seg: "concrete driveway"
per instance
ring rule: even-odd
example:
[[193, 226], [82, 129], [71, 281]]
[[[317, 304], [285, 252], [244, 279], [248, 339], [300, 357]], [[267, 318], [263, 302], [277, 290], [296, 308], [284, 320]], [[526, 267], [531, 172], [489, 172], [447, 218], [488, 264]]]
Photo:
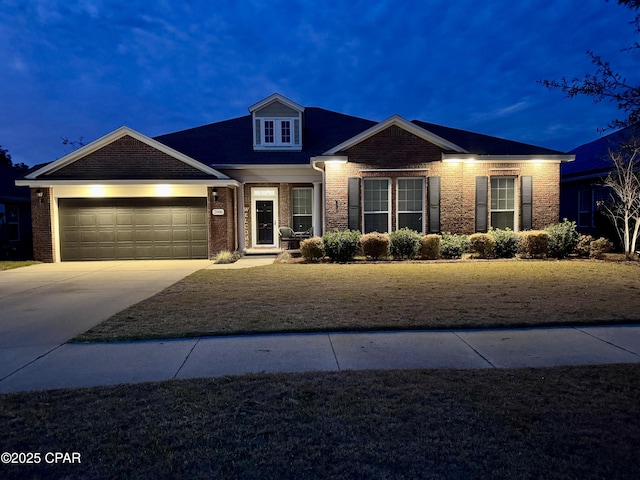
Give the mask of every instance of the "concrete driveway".
[[0, 380], [63, 344], [75, 335], [83, 332], [129, 306], [151, 296], [188, 275], [211, 264], [210, 260], [169, 260], [165, 261], [118, 261], [41, 264], [0, 272]]

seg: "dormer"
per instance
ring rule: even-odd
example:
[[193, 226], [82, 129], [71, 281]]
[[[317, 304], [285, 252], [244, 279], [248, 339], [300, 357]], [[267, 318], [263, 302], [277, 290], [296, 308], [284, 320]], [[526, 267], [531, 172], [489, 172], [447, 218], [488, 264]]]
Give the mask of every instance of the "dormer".
[[253, 132], [253, 146], [255, 151], [267, 151], [271, 150], [286, 151], [300, 151], [302, 147], [302, 115], [304, 107], [276, 93], [253, 105], [249, 109], [252, 116]]

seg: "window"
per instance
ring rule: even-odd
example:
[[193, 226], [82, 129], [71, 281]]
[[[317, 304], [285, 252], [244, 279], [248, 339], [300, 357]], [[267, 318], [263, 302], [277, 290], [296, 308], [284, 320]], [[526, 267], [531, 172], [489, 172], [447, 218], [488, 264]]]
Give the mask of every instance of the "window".
[[578, 193], [578, 227], [591, 227], [593, 220], [592, 211], [593, 199], [593, 195], [591, 190], [580, 190]]
[[309, 230], [312, 226], [312, 211], [313, 205], [312, 198], [313, 188], [293, 188], [292, 193], [293, 212], [292, 219], [292, 229], [299, 232]]
[[423, 230], [423, 213], [424, 183], [422, 178], [402, 178], [397, 180], [397, 196], [398, 208], [397, 229], [408, 228], [421, 233]]
[[3, 236], [10, 241], [20, 241], [19, 216], [19, 211], [17, 206], [5, 205], [0, 204], [0, 236]]
[[275, 141], [275, 122], [272, 120], [265, 120], [264, 123], [264, 138], [265, 143], [269, 144], [273, 144]]
[[280, 122], [281, 128], [281, 144], [290, 144], [291, 142], [291, 122], [288, 120], [283, 120]]
[[288, 119], [265, 119], [263, 122], [263, 132], [264, 144], [267, 146], [287, 146], [292, 144], [292, 121]]
[[515, 178], [505, 177], [495, 177], [491, 179], [491, 227], [498, 229], [503, 229], [508, 228], [515, 231]]
[[364, 233], [368, 233], [376, 231], [382, 233], [389, 231], [389, 179], [364, 179]]

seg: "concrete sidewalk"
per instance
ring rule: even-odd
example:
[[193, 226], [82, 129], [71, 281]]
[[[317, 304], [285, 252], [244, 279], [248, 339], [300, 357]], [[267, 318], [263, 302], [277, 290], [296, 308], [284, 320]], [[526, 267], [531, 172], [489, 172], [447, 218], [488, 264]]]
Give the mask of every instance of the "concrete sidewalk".
[[295, 334], [211, 337], [172, 340], [91, 344], [63, 344], [0, 381], [0, 393], [92, 386], [267, 372], [337, 371], [344, 370], [437, 368], [508, 368], [619, 363], [640, 363], [640, 324], [627, 326], [542, 328], [530, 329], [492, 329], [461, 331], [417, 331]]

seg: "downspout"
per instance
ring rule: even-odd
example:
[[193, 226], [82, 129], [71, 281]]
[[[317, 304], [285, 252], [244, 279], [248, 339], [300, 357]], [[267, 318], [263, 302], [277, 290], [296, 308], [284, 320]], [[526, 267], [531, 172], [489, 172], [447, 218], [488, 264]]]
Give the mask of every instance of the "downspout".
[[325, 224], [326, 220], [326, 200], [325, 196], [326, 186], [325, 170], [316, 165], [320, 162], [314, 159], [317, 157], [311, 157], [311, 167], [315, 170], [321, 172], [322, 176], [322, 181], [321, 200], [322, 204], [321, 231], [317, 232], [313, 232], [315, 236], [322, 236], [324, 233]]

